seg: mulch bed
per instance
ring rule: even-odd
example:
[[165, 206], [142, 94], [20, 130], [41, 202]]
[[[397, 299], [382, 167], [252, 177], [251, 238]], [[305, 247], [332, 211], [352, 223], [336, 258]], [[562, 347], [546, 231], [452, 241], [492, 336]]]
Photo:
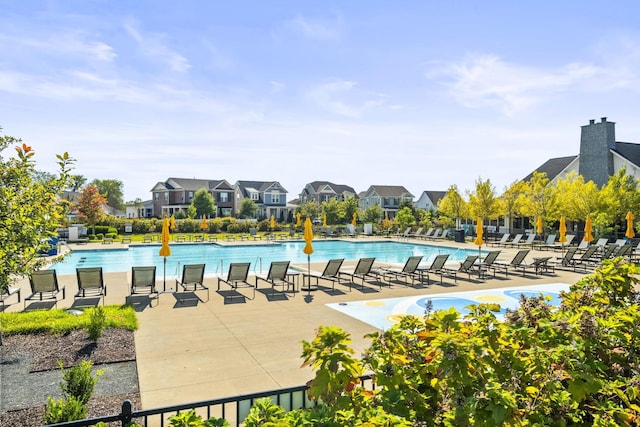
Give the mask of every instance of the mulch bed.
[[[13, 364], [22, 360], [30, 360], [28, 371], [18, 382], [3, 381], [1, 393], [12, 393], [11, 387], [20, 387], [22, 393], [25, 388], [34, 388], [33, 395], [38, 395], [40, 384], [29, 379], [31, 373], [35, 379], [38, 373], [54, 370], [59, 371], [59, 360], [67, 368], [78, 364], [84, 359], [90, 360], [96, 366], [121, 362], [135, 363], [135, 344], [133, 332], [123, 329], [106, 329], [97, 342], [92, 342], [85, 331], [81, 330], [72, 331], [63, 335], [42, 334], [14, 335], [3, 338], [3, 344], [0, 348], [0, 361], [4, 364], [9, 362]], [[139, 389], [133, 394], [130, 389], [124, 393], [116, 387], [105, 394], [93, 397], [88, 404], [88, 418], [119, 413], [123, 400], [130, 400], [135, 408], [141, 408]], [[46, 398], [41, 404], [22, 409], [6, 411], [0, 414], [0, 426], [13, 426], [36, 427], [42, 425], [42, 418], [46, 404]], [[125, 382], [130, 382], [131, 378], [127, 378]]]

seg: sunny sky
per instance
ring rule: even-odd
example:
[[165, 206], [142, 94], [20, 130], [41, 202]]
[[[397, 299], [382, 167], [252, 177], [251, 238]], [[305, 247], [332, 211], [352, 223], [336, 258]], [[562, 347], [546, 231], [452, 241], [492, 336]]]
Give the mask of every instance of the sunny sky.
[[0, 124], [4, 134], [21, 138], [35, 149], [40, 170], [54, 171], [56, 153], [68, 152], [77, 159], [75, 172], [90, 179], [118, 179], [124, 183], [125, 200], [150, 199], [153, 185], [170, 177], [237, 180], [278, 181], [288, 190], [288, 200], [296, 198], [306, 183], [320, 179], [350, 186], [360, 193], [372, 185], [403, 185], [417, 197], [425, 190], [445, 190], [454, 183], [463, 191], [473, 189], [477, 178], [490, 179], [498, 191], [524, 177], [549, 158], [578, 154], [581, 126], [605, 116], [616, 123], [616, 140], [640, 143], [640, 4], [636, 1], [418, 1], [174, 1], [0, 0]]

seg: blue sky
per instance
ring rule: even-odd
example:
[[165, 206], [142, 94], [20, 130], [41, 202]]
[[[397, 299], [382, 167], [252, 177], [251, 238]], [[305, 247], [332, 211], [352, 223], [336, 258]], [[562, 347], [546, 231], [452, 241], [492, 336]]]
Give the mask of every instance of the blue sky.
[[445, 190], [454, 183], [463, 191], [473, 189], [477, 179], [490, 179], [499, 193], [514, 180], [521, 179], [549, 158], [578, 154], [581, 126], [605, 116], [616, 123], [616, 140], [640, 143], [640, 43], [639, 6], [637, 2], [553, 1], [519, 2], [495, 1], [179, 1], [0, 1], [0, 124], [4, 134], [20, 137], [35, 149], [40, 170], [54, 170], [54, 154], [68, 151], [77, 161], [75, 172], [91, 179], [118, 179], [124, 182], [125, 200], [148, 199], [155, 183], [170, 177], [239, 180], [279, 181], [289, 191], [288, 200], [296, 197], [308, 181], [325, 180], [363, 191], [370, 185], [403, 185], [417, 197], [425, 190]]

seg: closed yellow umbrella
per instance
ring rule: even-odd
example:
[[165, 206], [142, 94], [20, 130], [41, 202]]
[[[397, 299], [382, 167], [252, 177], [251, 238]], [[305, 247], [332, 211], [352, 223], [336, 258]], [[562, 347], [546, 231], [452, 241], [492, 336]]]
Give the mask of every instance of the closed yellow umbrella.
[[172, 214], [169, 220], [170, 229], [173, 230], [177, 229], [176, 228], [176, 223], [174, 215]]
[[200, 229], [205, 230], [209, 229], [208, 228], [208, 226], [205, 215], [203, 213], [202, 217], [201, 226], [200, 224]]
[[558, 242], [563, 243], [567, 242], [566, 233], [567, 229], [566, 228], [566, 221], [565, 216], [561, 216], [559, 226], [559, 237]]
[[357, 214], [355, 211], [353, 214], [352, 221], [352, 225], [355, 226], [356, 226], [357, 222]]
[[634, 216], [632, 212], [630, 211], [629, 210], [626, 216], [627, 224], [627, 229], [625, 235], [626, 237], [630, 239], [635, 237], [634, 226], [633, 224], [634, 220]]
[[300, 227], [301, 225], [301, 215], [302, 214], [298, 213], [296, 215], [296, 227]]
[[537, 232], [538, 234], [542, 234], [543, 232], [543, 223], [542, 216], [539, 215], [537, 218], [537, 223], [536, 221], [537, 227]]
[[326, 214], [323, 214], [323, 227], [326, 227], [327, 225], [326, 218]]
[[269, 224], [271, 229], [274, 229], [275, 227], [275, 220], [274, 215], [271, 215], [270, 220], [270, 224]]
[[477, 220], [476, 229], [476, 237], [474, 241], [474, 244], [479, 246], [479, 247], [484, 243], [483, 238], [483, 223], [482, 218], [478, 218]]
[[592, 233], [592, 221], [589, 215], [586, 219], [584, 230], [584, 236], [583, 240], [587, 242], [590, 242], [594, 240]]
[[308, 274], [307, 276], [309, 281], [307, 286], [307, 290], [311, 291], [310, 261], [310, 255], [314, 252], [312, 244], [313, 237], [313, 229], [311, 220], [307, 217], [305, 221], [304, 230], [304, 234], [303, 234], [305, 242], [305, 247], [304, 245], [303, 253], [307, 254], [308, 260]]
[[164, 257], [163, 266], [164, 266], [163, 283], [163, 290], [166, 291], [166, 257], [171, 255], [171, 252], [169, 244], [170, 239], [169, 226], [169, 219], [165, 218], [164, 217], [161, 235], [161, 247], [159, 253], [159, 255]]

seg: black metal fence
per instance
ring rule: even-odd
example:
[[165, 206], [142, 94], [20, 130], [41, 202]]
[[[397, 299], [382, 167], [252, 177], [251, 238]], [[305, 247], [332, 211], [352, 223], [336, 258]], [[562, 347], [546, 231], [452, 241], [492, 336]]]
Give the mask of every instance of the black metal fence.
[[[75, 421], [66, 422], [49, 425], [49, 427], [81, 427], [92, 426], [100, 422], [109, 423], [119, 423], [123, 427], [133, 421], [145, 427], [157, 426], [162, 427], [169, 425], [168, 418], [179, 413], [194, 409], [204, 420], [212, 417], [223, 418], [227, 420], [231, 426], [239, 426], [248, 414], [251, 407], [257, 399], [268, 397], [274, 402], [288, 411], [297, 409], [310, 408], [316, 405], [315, 401], [309, 399], [307, 395], [308, 385], [292, 387], [224, 398], [188, 403], [145, 410], [133, 410], [130, 400], [123, 402], [121, 412], [117, 414]], [[375, 386], [370, 375], [365, 375], [360, 378], [361, 385], [372, 390]]]

